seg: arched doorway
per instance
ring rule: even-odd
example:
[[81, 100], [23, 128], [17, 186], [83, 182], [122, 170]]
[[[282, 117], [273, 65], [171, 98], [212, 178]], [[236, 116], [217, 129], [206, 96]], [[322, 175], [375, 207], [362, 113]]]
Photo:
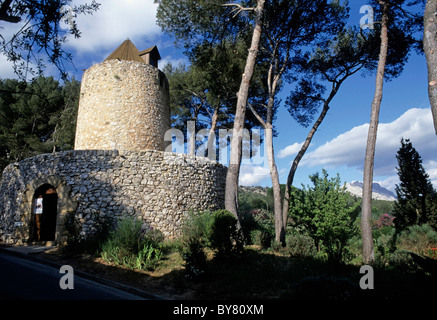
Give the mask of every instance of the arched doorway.
[[56, 234], [56, 228], [58, 196], [56, 188], [49, 184], [44, 184], [36, 189], [34, 194], [32, 214], [33, 218], [33, 241], [54, 241]]

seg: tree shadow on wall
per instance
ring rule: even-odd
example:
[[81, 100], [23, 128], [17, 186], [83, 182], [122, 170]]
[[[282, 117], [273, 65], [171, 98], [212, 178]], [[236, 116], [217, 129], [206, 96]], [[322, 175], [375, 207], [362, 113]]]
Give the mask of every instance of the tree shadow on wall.
[[[77, 252], [86, 249], [86, 245], [91, 246], [87, 240], [93, 241], [106, 238], [108, 232], [120, 218], [127, 216], [140, 218], [146, 226], [160, 229], [159, 225], [170, 226], [167, 230], [163, 227], [162, 232], [172, 232], [172, 228], [182, 223], [183, 212], [187, 212], [198, 203], [196, 192], [205, 193], [210, 189], [203, 190], [200, 183], [193, 185], [193, 190], [187, 192], [187, 179], [194, 180], [193, 176], [184, 174], [182, 184], [176, 177], [166, 178], [173, 175], [172, 166], [181, 164], [186, 167], [189, 173], [198, 169], [195, 164], [178, 155], [173, 155], [168, 167], [162, 168], [159, 154], [152, 162], [148, 152], [127, 152], [120, 154], [115, 151], [92, 150], [88, 151], [75, 151], [70, 157], [67, 152], [62, 160], [63, 168], [79, 167], [81, 171], [75, 172], [74, 180], [71, 184], [71, 195], [76, 201], [78, 205], [76, 211], [70, 214], [65, 228], [69, 238], [69, 243], [77, 246]], [[212, 205], [218, 206], [221, 193], [213, 189], [220, 180], [217, 175], [221, 174], [221, 170], [212, 170], [207, 167], [212, 185], [208, 186], [213, 190]], [[177, 208], [178, 212], [174, 216], [171, 211]], [[167, 161], [164, 154], [162, 162]]]

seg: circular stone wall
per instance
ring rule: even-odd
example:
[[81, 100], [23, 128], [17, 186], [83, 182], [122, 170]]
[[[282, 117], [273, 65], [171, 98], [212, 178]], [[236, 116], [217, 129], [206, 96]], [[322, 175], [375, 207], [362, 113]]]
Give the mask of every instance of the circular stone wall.
[[91, 66], [85, 73], [82, 80], [76, 132], [75, 150], [120, 150], [124, 151], [131, 150], [138, 151], [150, 149], [164, 151], [168, 143], [163, 142], [165, 133], [170, 127], [170, 115], [168, 82], [164, 74], [158, 69], [150, 65], [134, 61], [116, 60], [110, 60]]
[[4, 171], [0, 185], [0, 238], [4, 241], [15, 243], [29, 240], [29, 230], [31, 226], [32, 208], [31, 200], [35, 190], [44, 184], [50, 184], [56, 187], [59, 194], [57, 228], [56, 233], [59, 241], [65, 231], [63, 227], [67, 213], [74, 213], [81, 223], [83, 236], [92, 233], [96, 217], [109, 216], [117, 218], [128, 215], [142, 219], [146, 225], [161, 230], [166, 237], [178, 237], [184, 216], [190, 212], [220, 209], [224, 207], [226, 177], [227, 167], [206, 158], [192, 157], [186, 155], [148, 150], [141, 152], [124, 152], [100, 150], [78, 150], [36, 156], [8, 166]]

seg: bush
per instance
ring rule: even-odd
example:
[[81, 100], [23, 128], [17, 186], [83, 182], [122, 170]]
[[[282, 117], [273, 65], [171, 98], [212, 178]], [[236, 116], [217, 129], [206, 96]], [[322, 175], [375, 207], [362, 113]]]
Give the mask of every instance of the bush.
[[204, 246], [201, 240], [191, 237], [184, 240], [182, 244], [180, 249], [180, 253], [185, 262], [185, 269], [187, 273], [187, 276], [191, 277], [191, 278], [200, 276], [205, 272], [206, 262], [206, 255], [204, 251]]
[[208, 212], [206, 213], [192, 213], [186, 218], [182, 227], [182, 235], [180, 239], [180, 244], [179, 251], [185, 262], [185, 269], [188, 277], [196, 277], [204, 273], [206, 262], [206, 256], [204, 250], [207, 244], [206, 230], [211, 223], [212, 215]]
[[205, 212], [203, 213], [192, 213], [188, 215], [183, 224], [182, 229], [182, 234], [181, 241], [187, 241], [193, 239], [198, 239], [205, 247], [208, 243], [207, 235], [206, 231], [212, 223], [212, 216], [210, 212]]
[[426, 224], [420, 225], [414, 225], [409, 227], [404, 231], [401, 232], [397, 240], [397, 245], [398, 249], [406, 250], [420, 255], [427, 255], [430, 248], [437, 247], [437, 233], [430, 225]]
[[242, 212], [241, 216], [240, 217], [240, 222], [244, 237], [244, 243], [249, 244], [253, 243], [252, 241], [252, 237], [251, 232], [259, 228], [259, 225], [255, 218], [255, 216], [250, 212]]
[[385, 226], [377, 229], [373, 231], [374, 245], [375, 256], [375, 260], [381, 263], [386, 263], [389, 258], [391, 253], [395, 250], [394, 246], [394, 242], [395, 228], [392, 226]]
[[272, 246], [272, 241], [274, 238], [275, 234], [274, 219], [273, 214], [262, 209], [257, 210], [253, 210], [246, 215], [251, 219], [246, 218], [242, 221], [249, 220], [251, 221], [250, 228], [248, 228], [246, 222], [243, 226], [244, 231], [247, 232], [248, 236], [247, 242], [253, 244], [258, 245], [264, 248], [268, 248]]
[[264, 230], [256, 229], [251, 232], [251, 242], [256, 245], [258, 245], [264, 248], [267, 248], [271, 246], [271, 243], [273, 238], [271, 234], [268, 231]]
[[134, 269], [148, 269], [153, 268], [163, 255], [160, 245], [163, 240], [163, 236], [161, 232], [152, 228], [143, 228], [141, 220], [130, 217], [126, 217], [120, 220], [115, 231], [111, 233], [109, 239], [103, 244], [101, 252], [102, 258], [109, 262], [129, 268]]
[[291, 234], [286, 237], [286, 246], [289, 252], [292, 256], [307, 257], [312, 257], [316, 255], [317, 251], [315, 244], [314, 239], [309, 236], [300, 234]]
[[223, 256], [228, 256], [234, 253], [240, 253], [243, 245], [243, 241], [240, 237], [237, 228], [237, 220], [229, 211], [225, 210], [218, 210], [212, 213], [212, 218], [207, 226], [206, 234], [208, 241], [209, 247], [214, 250], [217, 250], [218, 255]]
[[389, 255], [388, 264], [395, 268], [398, 271], [410, 273], [414, 273], [418, 271], [418, 267], [416, 263], [414, 261], [410, 253], [410, 252], [403, 250], [396, 250], [396, 251]]
[[181, 242], [179, 251], [182, 257], [185, 261], [185, 267], [189, 276], [197, 276], [203, 274], [205, 270], [206, 262], [205, 247], [216, 251], [218, 256], [228, 256], [233, 254], [242, 252], [243, 244], [243, 238], [237, 230], [237, 221], [230, 212], [223, 210], [211, 212], [193, 213], [188, 216], [183, 225], [182, 230]]

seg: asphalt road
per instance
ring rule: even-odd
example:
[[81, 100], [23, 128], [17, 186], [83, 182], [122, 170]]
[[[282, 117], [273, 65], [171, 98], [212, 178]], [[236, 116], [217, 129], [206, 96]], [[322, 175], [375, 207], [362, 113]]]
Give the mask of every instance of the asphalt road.
[[[84, 278], [73, 273], [67, 273], [74, 277], [64, 281], [67, 278], [60, 279], [68, 274], [64, 272], [62, 274], [58, 268], [29, 259], [23, 256], [14, 255], [6, 252], [0, 251], [0, 300], [145, 300], [142, 297], [89, 279]], [[73, 289], [62, 289], [60, 283], [73, 284]]]

